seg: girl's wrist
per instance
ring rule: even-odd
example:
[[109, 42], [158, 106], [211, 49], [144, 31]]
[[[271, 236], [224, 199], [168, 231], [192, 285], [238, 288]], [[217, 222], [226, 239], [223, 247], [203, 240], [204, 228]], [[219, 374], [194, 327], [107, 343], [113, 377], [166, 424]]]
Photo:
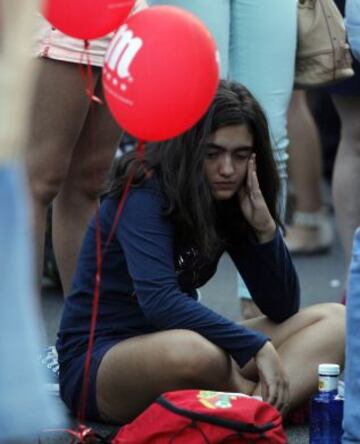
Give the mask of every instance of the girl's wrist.
[[257, 239], [260, 244], [269, 242], [270, 241], [275, 237], [276, 229], [276, 225], [274, 221], [272, 220], [269, 224], [268, 226], [261, 230], [255, 230], [255, 234], [257, 238]]

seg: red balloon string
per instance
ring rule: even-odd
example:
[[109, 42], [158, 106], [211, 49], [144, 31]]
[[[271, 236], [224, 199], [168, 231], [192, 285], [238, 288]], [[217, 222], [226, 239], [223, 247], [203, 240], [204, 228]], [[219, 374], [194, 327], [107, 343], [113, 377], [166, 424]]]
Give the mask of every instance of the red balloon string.
[[[105, 250], [106, 252], [110, 242], [113, 237], [121, 215], [125, 201], [134, 177], [135, 172], [133, 167], [132, 168], [127, 179], [123, 192], [122, 196], [119, 202], [115, 217], [105, 246]], [[139, 141], [136, 150], [137, 158], [143, 161], [145, 149], [145, 141]]]
[[78, 418], [81, 424], [85, 419], [87, 401], [90, 375], [90, 367], [94, 342], [96, 323], [97, 319], [100, 294], [101, 277], [102, 267], [102, 262], [101, 233], [99, 206], [96, 212], [96, 265], [97, 267], [95, 277], [94, 297], [93, 298], [91, 319], [88, 346], [85, 359], [82, 392]]
[[[100, 290], [103, 259], [107, 251], [108, 246], [114, 234], [123, 210], [124, 205], [134, 177], [135, 172], [133, 168], [128, 177], [120, 199], [111, 229], [105, 244], [105, 249], [103, 253], [102, 249], [100, 215], [99, 208], [97, 208], [96, 215], [96, 262], [97, 266], [95, 278], [95, 283], [89, 337], [84, 367], [84, 371], [82, 391], [78, 416], [80, 427], [85, 419], [90, 376], [90, 368], [93, 348], [100, 295]], [[143, 141], [139, 141], [136, 151], [139, 159], [143, 160], [144, 155], [145, 145]]]
[[84, 50], [81, 54], [79, 68], [81, 77], [83, 78], [85, 85], [85, 91], [87, 96], [89, 97], [90, 101], [98, 103], [103, 105], [103, 101], [99, 97], [94, 94], [94, 80], [93, 75], [90, 55], [89, 50], [90, 45], [88, 40], [84, 40]]
[[[132, 168], [128, 176], [121, 196], [110, 232], [106, 241], [104, 251], [102, 251], [101, 230], [99, 206], [96, 211], [96, 235], [96, 269], [92, 308], [88, 343], [84, 366], [84, 372], [78, 417], [79, 424], [77, 430], [69, 429], [55, 429], [47, 430], [47, 432], [65, 432], [69, 434], [81, 444], [85, 444], [94, 438], [95, 436], [91, 428], [84, 425], [88, 395], [90, 378], [90, 368], [94, 343], [96, 326], [100, 296], [100, 291], [103, 260], [108, 248], [110, 242], [113, 237], [122, 213], [125, 202], [135, 174], [134, 168]], [[94, 88], [93, 79], [89, 55], [86, 52], [89, 43], [85, 42], [85, 55], [87, 58], [87, 75], [83, 70], [83, 66], [80, 64], [80, 70], [86, 83], [86, 92], [91, 102], [104, 103], [93, 94]], [[145, 145], [144, 141], [139, 140], [136, 150], [136, 156], [141, 162], [147, 177], [151, 174], [146, 168], [144, 163]], [[92, 145], [95, 146], [95, 139], [93, 133], [92, 138]], [[91, 107], [91, 115], [93, 112], [93, 107]], [[92, 124], [92, 132], [95, 131]], [[72, 444], [76, 442], [72, 439]]]
[[145, 142], [141, 141], [139, 141], [138, 146], [136, 152], [137, 158], [140, 162], [143, 168], [146, 178], [150, 178], [152, 174], [152, 172], [147, 169], [144, 159], [145, 153]]
[[[78, 420], [79, 422], [77, 430], [69, 429], [58, 429], [46, 430], [49, 432], [66, 432], [75, 438], [71, 443], [77, 442], [81, 444], [89, 443], [95, 436], [91, 428], [87, 427], [83, 423], [85, 419], [90, 377], [90, 368], [94, 342], [100, 295], [101, 276], [102, 270], [103, 257], [101, 241], [101, 230], [99, 205], [96, 210], [95, 238], [96, 248], [96, 268], [94, 289], [91, 316], [88, 344], [85, 358], [83, 379], [79, 410], [78, 411]], [[94, 154], [96, 146], [95, 136], [94, 117], [93, 97], [88, 94], [90, 101], [90, 110], [91, 124], [90, 122], [91, 134], [90, 147], [88, 155], [90, 156]], [[94, 88], [91, 84], [91, 90]], [[90, 81], [92, 83], [92, 76]]]
[[[99, 206], [96, 211], [96, 269], [94, 290], [90, 326], [89, 337], [84, 366], [84, 372], [80, 404], [78, 412], [78, 419], [79, 421], [78, 430], [67, 429], [61, 430], [68, 433], [78, 440], [79, 443], [86, 443], [89, 438], [93, 438], [94, 436], [91, 428], [86, 427], [83, 423], [85, 419], [86, 409], [88, 394], [90, 375], [90, 368], [93, 349], [100, 294], [101, 275], [103, 258], [102, 254], [101, 239], [101, 231], [99, 210]], [[103, 101], [94, 94], [95, 87], [91, 64], [90, 56], [88, 52], [89, 46], [89, 42], [84, 40], [84, 52], [82, 53], [79, 67], [81, 75], [85, 83], [86, 94], [90, 101], [90, 114], [93, 122], [94, 107], [91, 105], [95, 102], [103, 106]], [[91, 148], [89, 154], [94, 153], [95, 147], [94, 123], [91, 123]], [[86, 71], [84, 68], [84, 62], [86, 62]]]
[[[94, 342], [96, 324], [97, 320], [100, 291], [102, 267], [102, 263], [103, 259], [102, 254], [101, 229], [99, 207], [97, 206], [95, 218], [96, 219], [95, 228], [96, 260], [96, 268], [94, 289], [92, 307], [88, 345], [85, 358], [83, 382], [78, 415], [80, 426], [85, 419], [90, 375], [90, 368]], [[88, 66], [88, 83], [87, 94], [90, 100], [90, 124], [91, 134], [90, 149], [88, 155], [95, 155], [96, 145], [94, 118], [94, 96], [93, 91], [94, 87], [90, 60], [88, 59], [87, 68]], [[88, 47], [88, 42], [85, 41], [85, 54]]]
[[105, 251], [106, 253], [110, 242], [113, 237], [118, 223], [124, 206], [125, 200], [131, 186], [133, 180], [134, 174], [134, 170], [132, 169], [127, 179], [124, 189], [123, 194], [119, 202], [113, 223], [108, 237], [106, 243], [105, 247]]

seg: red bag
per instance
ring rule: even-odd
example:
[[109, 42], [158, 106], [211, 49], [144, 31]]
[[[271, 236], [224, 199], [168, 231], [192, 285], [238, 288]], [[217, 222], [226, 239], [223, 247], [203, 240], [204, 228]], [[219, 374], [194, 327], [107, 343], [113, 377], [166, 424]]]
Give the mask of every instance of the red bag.
[[282, 425], [282, 418], [279, 412], [269, 404], [242, 394], [196, 390], [181, 390], [164, 393], [140, 415], [130, 423], [122, 428], [113, 440], [111, 444], [201, 444], [240, 443], [283, 444], [287, 442]]

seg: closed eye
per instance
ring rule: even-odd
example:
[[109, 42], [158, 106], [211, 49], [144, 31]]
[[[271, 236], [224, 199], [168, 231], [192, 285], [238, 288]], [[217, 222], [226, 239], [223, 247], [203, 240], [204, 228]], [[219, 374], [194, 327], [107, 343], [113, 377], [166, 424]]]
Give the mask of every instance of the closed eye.
[[245, 160], [249, 159], [252, 153], [250, 150], [239, 150], [234, 153], [236, 158], [241, 160]]
[[208, 151], [207, 151], [206, 155], [207, 159], [214, 159], [218, 158], [219, 154], [219, 151], [217, 150], [210, 150]]

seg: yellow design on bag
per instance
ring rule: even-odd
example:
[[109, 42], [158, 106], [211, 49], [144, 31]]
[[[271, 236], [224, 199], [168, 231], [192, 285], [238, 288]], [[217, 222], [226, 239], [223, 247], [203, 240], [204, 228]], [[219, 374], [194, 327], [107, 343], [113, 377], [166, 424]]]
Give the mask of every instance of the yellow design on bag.
[[198, 395], [198, 399], [201, 404], [210, 409], [221, 408], [232, 408], [232, 401], [238, 398], [247, 396], [239, 393], [213, 392], [215, 391], [199, 391]]

